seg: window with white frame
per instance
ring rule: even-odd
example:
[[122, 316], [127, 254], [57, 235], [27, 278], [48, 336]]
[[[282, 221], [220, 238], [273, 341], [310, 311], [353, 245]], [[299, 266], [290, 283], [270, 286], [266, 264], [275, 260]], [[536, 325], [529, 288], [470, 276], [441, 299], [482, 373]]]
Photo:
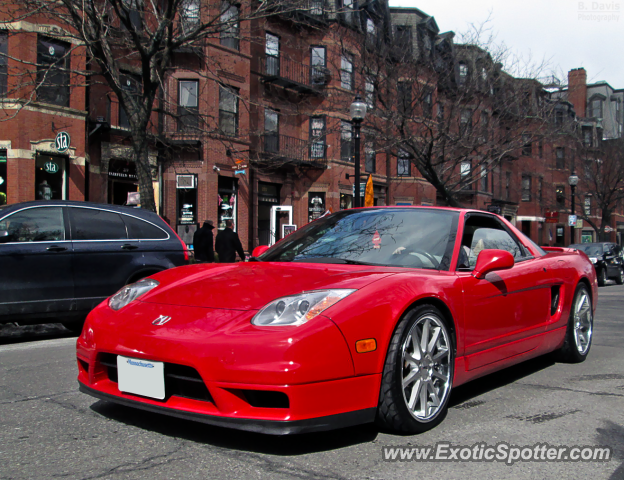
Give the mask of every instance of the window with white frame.
[[230, 86], [220, 85], [219, 92], [219, 129], [222, 134], [228, 136], [238, 136], [238, 90]]
[[187, 132], [191, 130], [196, 129], [199, 125], [198, 94], [198, 88], [199, 82], [196, 80], [179, 80], [179, 97], [178, 114], [179, 118], [178, 125], [178, 131], [182, 131]]
[[344, 52], [341, 57], [341, 69], [340, 73], [341, 83], [341, 87], [349, 90], [353, 89], [354, 78], [353, 57], [351, 54]]
[[408, 152], [403, 150], [399, 150], [397, 160], [397, 176], [411, 176], [411, 158]]
[[220, 18], [221, 26], [220, 41], [221, 45], [231, 48], [235, 50], [239, 50], [239, 7], [225, 0], [221, 2], [221, 13]]

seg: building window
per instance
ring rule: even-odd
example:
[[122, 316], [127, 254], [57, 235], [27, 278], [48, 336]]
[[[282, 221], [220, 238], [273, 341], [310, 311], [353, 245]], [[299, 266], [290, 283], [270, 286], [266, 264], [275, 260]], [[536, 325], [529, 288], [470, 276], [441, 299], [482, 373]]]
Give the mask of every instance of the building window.
[[341, 59], [341, 69], [340, 73], [341, 83], [341, 87], [348, 90], [352, 90], [354, 81], [353, 56], [348, 53], [343, 53]]
[[483, 165], [481, 166], [480, 179], [480, 190], [486, 192], [488, 191], [488, 174], [487, 165]]
[[200, 22], [200, 5], [199, 0], [183, 0], [181, 7], [180, 14], [181, 20], [181, 24], [183, 32], [188, 32], [192, 30], [198, 26]]
[[412, 84], [409, 82], [398, 82], [397, 88], [398, 90], [398, 109], [400, 114], [406, 115], [410, 115], [412, 111]]
[[564, 122], [564, 113], [561, 109], [557, 109], [555, 112], [555, 125], [561, 126]]
[[561, 209], [565, 208], [566, 203], [565, 188], [564, 186], [556, 186], [556, 204], [557, 208]]
[[6, 32], [0, 30], [0, 97], [3, 97], [7, 95], [8, 83], [8, 36]]
[[221, 133], [228, 136], [238, 136], [238, 90], [228, 86], [220, 85], [219, 92], [219, 128]]
[[531, 136], [527, 134], [523, 134], [522, 137], [523, 144], [522, 151], [522, 155], [525, 156], [531, 156], [532, 154], [532, 145]]
[[398, 154], [397, 163], [397, 176], [411, 176], [411, 158], [409, 154], [403, 150], [399, 150]]
[[123, 7], [127, 10], [128, 19], [131, 26], [136, 30], [141, 30], [142, 26], [142, 16], [141, 12], [143, 8], [143, 0], [122, 0]]
[[43, 37], [39, 37], [37, 47], [37, 97], [38, 101], [62, 106], [69, 107], [70, 77], [69, 73], [70, 63], [70, 45], [65, 43]]
[[505, 180], [505, 199], [510, 201], [511, 197], [511, 172], [504, 172], [506, 173]]
[[264, 128], [264, 152], [269, 153], [277, 153], [280, 151], [279, 144], [279, 114], [275, 111], [267, 108], [265, 109]]
[[324, 85], [327, 81], [326, 56], [326, 47], [322, 46], [313, 46], [311, 49], [310, 66], [311, 64], [311, 83], [314, 85]]
[[459, 85], [463, 85], [467, 84], [468, 80], [468, 75], [469, 71], [468, 66], [465, 62], [460, 62], [458, 66], [458, 81]]
[[341, 160], [349, 162], [353, 161], [353, 126], [351, 122], [343, 121], [341, 123]]
[[590, 197], [589, 195], [584, 198], [584, 215], [588, 217], [590, 216], [592, 212], [591, 201], [591, 195]]
[[540, 139], [538, 143], [538, 154], [539, 158], [543, 158], [543, 139]]
[[599, 98], [595, 98], [590, 100], [589, 105], [589, 117], [596, 118], [602, 118], [603, 116], [603, 100]]
[[464, 189], [468, 188], [471, 182], [472, 172], [472, 165], [471, 161], [462, 161], [460, 164], [460, 183], [462, 184], [462, 188]]
[[358, 7], [355, 3], [355, 0], [338, 0], [337, 4], [338, 8], [342, 10], [341, 15], [341, 19], [349, 25], [354, 24], [355, 18], [354, 10]]
[[481, 119], [480, 123], [481, 129], [481, 141], [483, 142], [487, 142], [489, 137], [488, 131], [489, 127], [489, 117], [488, 113], [483, 111], [481, 114], [480, 119]]
[[559, 169], [564, 169], [565, 167], [565, 148], [563, 147], [556, 147], [556, 168]]
[[178, 131], [183, 132], [187, 132], [192, 131], [198, 128], [199, 124], [198, 93], [198, 80], [179, 80], [179, 97], [178, 114], [179, 118], [178, 123]]
[[220, 19], [222, 27], [222, 30], [220, 34], [220, 43], [222, 45], [235, 50], [239, 50], [239, 7], [230, 3], [229, 1], [221, 1], [221, 14]]
[[376, 93], [375, 89], [376, 77], [374, 74], [370, 73], [366, 76], [365, 83], [365, 100], [368, 107], [371, 110], [375, 108]]
[[[197, 175], [189, 174], [176, 175], [176, 182], [177, 204], [178, 214], [177, 225], [193, 225], [195, 228], [198, 221], [198, 216]], [[184, 229], [182, 233], [186, 234]], [[192, 245], [192, 237], [190, 242]]]
[[377, 34], [377, 28], [374, 22], [371, 18], [367, 18], [366, 21], [366, 31], [368, 39], [368, 41], [372, 44], [376, 40]]
[[67, 186], [67, 157], [42, 154], [37, 154], [35, 161], [35, 186], [36, 200], [61, 200], [66, 199]]
[[433, 106], [433, 96], [431, 91], [427, 90], [424, 92], [423, 99], [423, 115], [427, 118], [431, 118], [432, 114]]
[[439, 124], [443, 124], [444, 122], [444, 105], [438, 102], [437, 105], [437, 120]]
[[325, 159], [326, 139], [326, 122], [325, 117], [312, 117], [310, 121], [310, 148], [311, 150], [310, 155], [312, 159]]
[[584, 147], [592, 147], [593, 145], [593, 141], [592, 128], [590, 127], [582, 127], [583, 143]]
[[[121, 73], [119, 77], [121, 89], [126, 92], [132, 97], [138, 97], [141, 93], [141, 80], [138, 76], [127, 73]], [[119, 127], [129, 129], [130, 127], [130, 123], [128, 113], [120, 101], [119, 106]], [[131, 106], [130, 100], [128, 100], [129, 106]]]
[[7, 149], [0, 149], [0, 205], [7, 205], [7, 185], [8, 181], [7, 172]]
[[538, 201], [540, 205], [542, 204], [543, 200], [543, 179], [542, 177], [538, 177]]
[[529, 175], [522, 175], [522, 198], [521, 196], [522, 201], [526, 202], [531, 201], [531, 176]]
[[397, 49], [405, 54], [410, 55], [412, 54], [413, 47], [412, 32], [412, 28], [409, 26], [395, 26], [395, 40]]
[[462, 109], [460, 116], [460, 133], [464, 135], [469, 135], [472, 130], [472, 111], [469, 109]]
[[365, 173], [376, 173], [376, 153], [374, 141], [366, 141], [365, 146]]
[[325, 192], [310, 192], [308, 195], [308, 221], [311, 222], [319, 218], [326, 211], [325, 202]]
[[272, 34], [267, 32], [266, 35], [265, 51], [266, 57], [266, 74], [272, 76], [278, 76], [280, 71], [280, 40], [278, 36]]
[[353, 195], [340, 193], [340, 209], [348, 209], [353, 207]]

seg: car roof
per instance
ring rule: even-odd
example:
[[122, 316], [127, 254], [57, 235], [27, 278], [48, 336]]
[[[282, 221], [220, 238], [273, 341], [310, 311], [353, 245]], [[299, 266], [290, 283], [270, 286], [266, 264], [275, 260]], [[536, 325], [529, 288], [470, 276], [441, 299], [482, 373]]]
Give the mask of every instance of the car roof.
[[7, 210], [20, 210], [18, 209], [40, 206], [66, 206], [83, 207], [105, 209], [128, 214], [132, 214], [139, 217], [156, 215], [154, 212], [147, 210], [130, 206], [126, 206], [110, 204], [82, 201], [60, 200], [39, 200], [35, 201], [23, 202], [3, 206], [3, 213]]

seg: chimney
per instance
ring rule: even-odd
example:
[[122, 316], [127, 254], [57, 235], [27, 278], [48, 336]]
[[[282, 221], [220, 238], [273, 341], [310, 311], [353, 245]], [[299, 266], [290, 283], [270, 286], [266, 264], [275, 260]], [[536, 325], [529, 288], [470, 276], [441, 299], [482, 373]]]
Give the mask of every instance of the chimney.
[[584, 68], [577, 68], [568, 72], [568, 99], [573, 105], [577, 116], [582, 117], [586, 117], [587, 95], [587, 75]]

